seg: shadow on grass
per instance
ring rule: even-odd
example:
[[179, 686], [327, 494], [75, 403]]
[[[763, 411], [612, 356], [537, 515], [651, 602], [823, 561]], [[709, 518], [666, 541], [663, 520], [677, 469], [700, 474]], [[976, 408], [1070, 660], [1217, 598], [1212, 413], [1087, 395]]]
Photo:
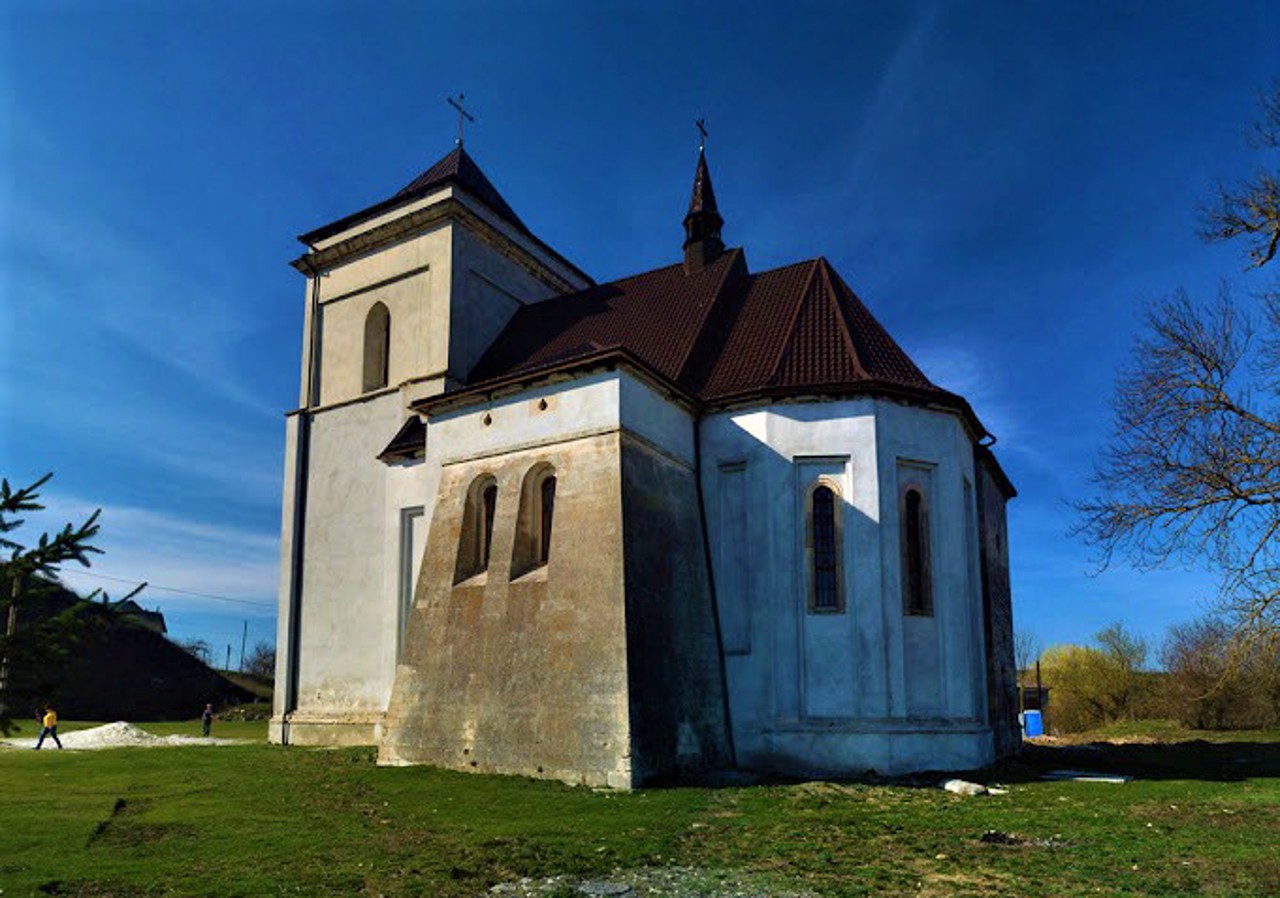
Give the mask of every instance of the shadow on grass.
[[1002, 762], [987, 772], [1010, 781], [1028, 781], [1038, 779], [1049, 770], [1066, 769], [1127, 775], [1146, 780], [1192, 780], [1232, 782], [1261, 777], [1280, 777], [1280, 742], [1210, 742], [1202, 740], [1167, 742], [1096, 742], [1076, 745], [1026, 744], [1021, 755]]
[[[1024, 743], [1022, 753], [987, 768], [965, 771], [928, 771], [893, 777], [871, 771], [855, 776], [821, 778], [827, 782], [925, 788], [936, 788], [942, 779], [959, 778], [981, 783], [1022, 783], [1039, 781], [1050, 771], [1070, 770], [1084, 773], [1119, 774], [1143, 780], [1191, 780], [1221, 782], [1237, 782], [1253, 778], [1280, 778], [1280, 742], [1220, 741], [1190, 740], [1155, 742], [1099, 741], [1075, 744]], [[722, 770], [687, 778], [674, 778], [647, 784], [645, 788], [727, 788], [790, 785], [816, 781], [812, 778], [738, 770]]]

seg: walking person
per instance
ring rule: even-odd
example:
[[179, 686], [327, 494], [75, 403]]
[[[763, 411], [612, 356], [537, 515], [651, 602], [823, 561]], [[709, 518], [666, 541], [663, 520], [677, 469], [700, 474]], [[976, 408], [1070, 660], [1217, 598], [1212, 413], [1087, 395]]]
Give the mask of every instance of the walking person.
[[210, 736], [212, 722], [214, 714], [211, 702], [207, 703], [201, 715], [202, 727], [202, 735], [206, 737]]
[[57, 734], [57, 714], [52, 705], [47, 705], [41, 722], [42, 728], [39, 737], [35, 746], [36, 751], [40, 749], [46, 736], [51, 736], [60, 751], [63, 748]]

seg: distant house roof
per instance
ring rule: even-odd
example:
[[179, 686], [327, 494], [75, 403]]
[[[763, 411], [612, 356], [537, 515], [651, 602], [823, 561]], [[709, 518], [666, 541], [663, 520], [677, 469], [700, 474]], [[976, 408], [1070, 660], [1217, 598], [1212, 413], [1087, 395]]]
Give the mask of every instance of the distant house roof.
[[448, 184], [457, 185], [485, 204], [497, 215], [529, 236], [533, 235], [471, 157], [461, 146], [457, 147], [387, 199], [329, 224], [300, 236], [299, 240], [309, 246], [386, 212], [420, 198]]
[[163, 613], [158, 610], [148, 611], [132, 600], [127, 600], [119, 605], [117, 610], [121, 614], [135, 620], [155, 632], [162, 634], [167, 633], [167, 627]]

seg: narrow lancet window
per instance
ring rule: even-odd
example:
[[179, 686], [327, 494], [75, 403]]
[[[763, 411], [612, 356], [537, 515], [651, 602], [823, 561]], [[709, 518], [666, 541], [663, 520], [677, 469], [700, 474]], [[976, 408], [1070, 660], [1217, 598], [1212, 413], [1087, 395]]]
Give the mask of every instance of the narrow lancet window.
[[542, 480], [540, 491], [541, 506], [540, 511], [540, 520], [541, 524], [538, 543], [537, 559], [540, 564], [545, 564], [549, 561], [556, 483], [555, 475], [549, 475]]
[[557, 481], [554, 468], [546, 463], [540, 463], [529, 471], [522, 484], [519, 514], [512, 560], [512, 577], [519, 577], [535, 569], [545, 566], [549, 563]]
[[813, 608], [818, 611], [830, 611], [839, 609], [838, 571], [837, 566], [835, 513], [835, 495], [829, 487], [821, 486], [814, 491], [812, 510], [813, 534]]
[[484, 475], [473, 482], [467, 493], [464, 507], [461, 533], [455, 570], [455, 585], [486, 571], [489, 565], [498, 489], [496, 481], [491, 475]]
[[813, 613], [841, 613], [844, 609], [843, 585], [841, 500], [840, 494], [831, 482], [824, 479], [819, 481], [808, 493], [806, 542], [808, 593], [808, 610]]
[[480, 569], [487, 569], [489, 563], [493, 528], [496, 509], [497, 487], [495, 483], [490, 483], [483, 491], [483, 522], [481, 526], [482, 534], [480, 565]]
[[375, 302], [366, 316], [364, 338], [363, 377], [363, 391], [366, 392], [387, 387], [389, 377], [390, 325], [389, 309], [381, 302]]
[[902, 553], [904, 608], [906, 614], [927, 616], [933, 613], [932, 591], [929, 556], [927, 512], [922, 494], [918, 489], [910, 488], [904, 492], [901, 512], [902, 518]]

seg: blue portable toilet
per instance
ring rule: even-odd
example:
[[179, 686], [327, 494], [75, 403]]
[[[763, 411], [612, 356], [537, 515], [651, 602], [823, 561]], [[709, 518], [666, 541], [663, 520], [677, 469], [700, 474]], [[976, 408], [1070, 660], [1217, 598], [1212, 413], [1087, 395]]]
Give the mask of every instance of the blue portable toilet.
[[1042, 712], [1039, 710], [1027, 710], [1023, 712], [1023, 724], [1024, 738], [1038, 737], [1044, 735], [1043, 727]]

